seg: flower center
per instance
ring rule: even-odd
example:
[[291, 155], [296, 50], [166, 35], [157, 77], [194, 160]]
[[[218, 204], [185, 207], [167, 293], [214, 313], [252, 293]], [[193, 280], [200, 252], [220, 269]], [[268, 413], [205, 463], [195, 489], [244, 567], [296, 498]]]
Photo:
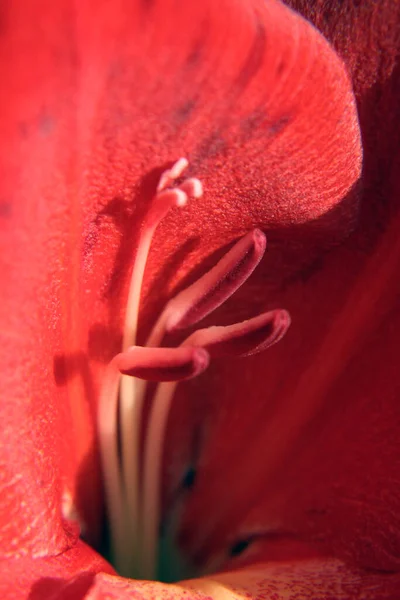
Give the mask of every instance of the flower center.
[[[198, 376], [206, 369], [211, 359], [229, 356], [245, 356], [259, 352], [282, 338], [290, 324], [288, 312], [280, 309], [264, 313], [243, 322], [223, 327], [215, 326], [197, 330], [189, 336], [176, 348], [161, 347], [165, 334], [192, 326], [225, 302], [248, 278], [261, 260], [266, 246], [266, 236], [257, 228], [236, 242], [229, 252], [208, 272], [169, 301], [159, 316], [144, 346], [136, 346], [136, 338], [142, 282], [149, 251], [156, 228], [171, 208], [185, 206], [189, 198], [200, 198], [204, 192], [199, 179], [190, 178], [174, 186], [188, 165], [188, 161], [182, 157], [171, 168], [162, 174], [142, 230], [133, 268], [127, 303], [122, 351], [112, 359], [106, 369], [99, 403], [98, 424], [103, 476], [111, 541], [111, 552], [116, 569], [123, 575], [151, 579], [156, 579], [159, 551], [161, 463], [168, 417], [178, 381]], [[140, 438], [143, 425], [142, 416], [147, 381], [159, 381], [153, 396], [150, 414], [146, 427], [143, 460], [140, 450]]]

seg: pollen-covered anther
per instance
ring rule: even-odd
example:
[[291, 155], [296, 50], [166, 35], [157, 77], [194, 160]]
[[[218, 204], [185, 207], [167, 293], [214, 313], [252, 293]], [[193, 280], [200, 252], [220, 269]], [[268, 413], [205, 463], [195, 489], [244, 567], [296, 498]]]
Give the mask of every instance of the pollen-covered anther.
[[207, 351], [200, 347], [193, 347], [188, 344], [184, 347], [170, 348], [152, 348], [137, 346], [131, 347], [125, 352], [121, 353], [114, 358], [115, 365], [121, 374], [132, 376], [149, 381], [162, 381], [166, 382], [173, 381], [179, 381], [197, 376], [208, 367], [209, 360], [209, 356]]
[[260, 352], [279, 341], [284, 336], [290, 325], [290, 317], [288, 311], [281, 309], [266, 312], [248, 320], [228, 326], [213, 326], [196, 331], [185, 340], [184, 345], [200, 346], [206, 349], [212, 358], [228, 356], [249, 356]]
[[162, 317], [165, 321], [165, 327], [167, 331], [171, 331], [187, 327], [196, 323], [222, 304], [247, 280], [261, 260], [266, 248], [266, 237], [260, 229], [254, 229], [238, 241], [231, 249], [213, 268], [187, 288], [181, 292], [167, 304]]

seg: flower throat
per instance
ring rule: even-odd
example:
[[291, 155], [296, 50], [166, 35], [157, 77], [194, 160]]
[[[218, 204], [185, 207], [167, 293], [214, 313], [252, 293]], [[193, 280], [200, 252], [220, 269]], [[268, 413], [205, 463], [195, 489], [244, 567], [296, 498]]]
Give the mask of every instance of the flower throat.
[[[169, 411], [178, 381], [198, 376], [206, 369], [210, 360], [232, 356], [246, 356], [260, 352], [281, 339], [289, 327], [291, 317], [282, 309], [267, 312], [245, 321], [228, 326], [214, 326], [196, 330], [177, 347], [172, 348], [162, 347], [163, 338], [168, 333], [191, 327], [226, 301], [249, 277], [265, 253], [266, 237], [258, 228], [251, 231], [237, 242], [212, 269], [169, 301], [159, 316], [144, 346], [136, 345], [139, 308], [142, 283], [150, 247], [156, 229], [171, 208], [184, 206], [190, 198], [201, 198], [203, 191], [202, 183], [196, 178], [186, 178], [179, 185], [175, 184], [188, 165], [188, 161], [182, 157], [169, 169], [162, 173], [142, 229], [133, 268], [126, 309], [122, 351], [111, 360], [105, 371], [99, 404], [98, 425], [103, 476], [110, 536], [112, 562], [121, 575], [153, 580], [158, 576], [159, 533], [161, 520], [161, 474], [163, 450]], [[142, 419], [147, 380], [159, 382], [153, 396], [145, 435], [143, 461], [140, 450]]]

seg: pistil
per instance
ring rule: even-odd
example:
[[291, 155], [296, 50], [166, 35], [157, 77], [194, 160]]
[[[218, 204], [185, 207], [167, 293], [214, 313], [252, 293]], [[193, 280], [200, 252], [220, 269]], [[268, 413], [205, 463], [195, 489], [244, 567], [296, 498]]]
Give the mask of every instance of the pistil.
[[[290, 324], [289, 314], [283, 310], [275, 310], [227, 327], [211, 327], [194, 331], [178, 348], [160, 348], [164, 335], [168, 332], [192, 326], [223, 304], [248, 278], [262, 259], [266, 245], [265, 235], [258, 229], [251, 231], [237, 242], [212, 269], [168, 302], [155, 324], [144, 347], [135, 345], [142, 283], [151, 243], [156, 229], [171, 208], [184, 206], [190, 197], [200, 198], [204, 192], [199, 179], [188, 178], [174, 188], [175, 180], [181, 177], [189, 162], [182, 157], [169, 169], [162, 174], [140, 236], [128, 295], [122, 352], [112, 359], [106, 370], [100, 399], [98, 423], [104, 483], [111, 536], [112, 551], [116, 568], [123, 575], [152, 579], [156, 576], [158, 534], [160, 521], [161, 491], [160, 487], [162, 458], [169, 412], [178, 381], [200, 375], [208, 365], [209, 357], [245, 356], [259, 352], [282, 338]], [[160, 381], [153, 398], [145, 439], [143, 469], [140, 469], [140, 437], [142, 425], [142, 412], [146, 389], [146, 381]]]
[[[153, 200], [139, 239], [137, 254], [134, 263], [128, 297], [123, 340], [123, 349], [136, 343], [136, 338], [140, 297], [144, 273], [149, 251], [154, 234], [158, 226], [171, 208], [184, 206], [187, 202], [188, 196], [187, 192], [195, 196], [200, 197], [202, 193], [202, 186], [200, 181], [195, 179], [186, 180], [186, 186], [167, 188], [181, 175], [188, 165], [187, 159], [181, 158], [172, 167], [161, 175], [156, 194]], [[126, 500], [126, 531], [129, 538], [125, 545], [125, 554], [130, 556], [130, 563], [138, 565], [140, 560], [138, 550], [140, 543], [139, 519], [140, 515], [139, 498], [140, 476], [139, 468], [140, 438], [141, 419], [144, 396], [144, 388], [134, 378], [123, 377], [121, 383], [121, 401], [120, 405], [121, 421], [120, 425], [122, 452], [122, 466]], [[132, 573], [132, 565], [128, 572]]]

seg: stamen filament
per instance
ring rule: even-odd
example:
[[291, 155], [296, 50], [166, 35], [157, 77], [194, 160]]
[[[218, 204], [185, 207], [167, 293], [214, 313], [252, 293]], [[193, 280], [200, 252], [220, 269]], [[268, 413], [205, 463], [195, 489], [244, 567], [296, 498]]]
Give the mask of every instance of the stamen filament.
[[157, 550], [157, 542], [160, 523], [161, 481], [162, 451], [164, 444], [167, 423], [172, 401], [177, 386], [176, 382], [158, 384], [156, 391], [149, 420], [148, 430], [145, 440], [143, 471], [143, 490], [141, 503], [142, 509], [142, 531], [141, 540], [142, 544], [141, 569], [141, 578], [154, 580], [158, 561]]
[[121, 572], [127, 572], [129, 568], [125, 552], [128, 542], [126, 526], [126, 508], [124, 500], [118, 451], [118, 439], [116, 433], [118, 429], [118, 394], [120, 375], [116, 363], [118, 357], [114, 358], [106, 368], [98, 406], [98, 423], [99, 441], [103, 475], [103, 479], [109, 523], [109, 527], [115, 564]]
[[120, 373], [124, 373], [151, 381], [177, 381], [196, 376], [208, 366], [208, 353], [202, 349], [187, 345], [186, 347], [170, 348], [150, 348], [133, 346], [126, 351], [115, 356], [106, 368], [98, 408], [98, 428], [106, 498], [109, 516], [114, 557], [119, 570], [129, 571], [131, 567], [128, 561], [131, 557], [127, 551], [130, 531], [126, 528], [127, 509], [121, 481], [120, 464], [118, 452], [118, 440], [116, 435], [118, 414], [118, 393]]

